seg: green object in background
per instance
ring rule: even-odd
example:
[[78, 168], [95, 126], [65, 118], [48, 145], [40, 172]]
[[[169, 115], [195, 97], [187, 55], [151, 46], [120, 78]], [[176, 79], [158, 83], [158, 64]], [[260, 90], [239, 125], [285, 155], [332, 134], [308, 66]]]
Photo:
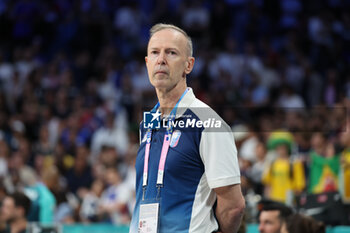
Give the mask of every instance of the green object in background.
[[119, 226], [108, 224], [76, 224], [72, 225], [64, 225], [63, 228], [63, 232], [61, 233], [128, 233], [129, 231], [129, 226], [123, 225], [117, 225]]
[[333, 191], [338, 191], [338, 175], [340, 167], [340, 155], [335, 155], [334, 157], [328, 158], [321, 156], [314, 151], [310, 153], [311, 162], [310, 160], [310, 167], [309, 184], [308, 191], [311, 193], [319, 193]]
[[291, 133], [286, 131], [280, 130], [281, 131], [276, 131], [272, 132], [267, 141], [267, 147], [269, 150], [273, 150], [276, 149], [277, 146], [282, 145], [286, 145], [288, 148], [290, 152], [292, 148], [292, 146], [293, 142], [294, 144], [294, 139], [292, 134]]

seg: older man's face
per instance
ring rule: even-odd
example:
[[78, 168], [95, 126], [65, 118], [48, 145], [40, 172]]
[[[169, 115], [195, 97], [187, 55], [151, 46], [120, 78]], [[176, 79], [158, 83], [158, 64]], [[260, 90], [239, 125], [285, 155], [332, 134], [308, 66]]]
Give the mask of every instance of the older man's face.
[[163, 30], [156, 32], [151, 38], [148, 45], [147, 55], [145, 59], [149, 78], [152, 85], [156, 88], [168, 91], [174, 88], [180, 82], [185, 82], [186, 75], [192, 70], [193, 64], [189, 64], [193, 58], [190, 58], [186, 38], [182, 33], [172, 29], [163, 29]]
[[273, 210], [269, 211], [262, 211], [259, 218], [259, 232], [262, 233], [280, 233], [282, 223], [279, 217], [279, 211], [277, 210]]

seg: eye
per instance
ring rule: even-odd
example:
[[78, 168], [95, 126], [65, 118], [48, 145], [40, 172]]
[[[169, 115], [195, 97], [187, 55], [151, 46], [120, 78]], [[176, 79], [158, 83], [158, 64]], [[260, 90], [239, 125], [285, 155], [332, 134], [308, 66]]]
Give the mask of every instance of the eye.
[[154, 50], [149, 53], [153, 55], [159, 54], [157, 53], [159, 52]]
[[167, 54], [173, 56], [177, 55], [177, 52], [172, 50], [171, 50], [167, 52]]

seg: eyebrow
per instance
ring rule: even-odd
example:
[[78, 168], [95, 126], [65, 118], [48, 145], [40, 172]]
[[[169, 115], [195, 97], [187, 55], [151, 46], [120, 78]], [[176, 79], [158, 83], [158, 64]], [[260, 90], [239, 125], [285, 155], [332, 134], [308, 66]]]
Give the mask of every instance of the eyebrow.
[[[175, 50], [179, 52], [181, 51], [177, 48], [175, 47], [167, 47], [169, 48], [165, 48], [165, 50]], [[160, 48], [158, 47], [153, 47], [149, 48], [149, 50], [160, 50]]]

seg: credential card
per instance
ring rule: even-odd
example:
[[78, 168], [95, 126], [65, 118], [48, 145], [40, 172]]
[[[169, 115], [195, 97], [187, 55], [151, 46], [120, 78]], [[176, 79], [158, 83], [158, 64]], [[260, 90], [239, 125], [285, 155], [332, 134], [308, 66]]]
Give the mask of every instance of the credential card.
[[139, 221], [138, 232], [141, 233], [158, 233], [158, 221], [159, 207], [159, 203], [153, 203], [149, 204], [144, 204], [140, 205]]

